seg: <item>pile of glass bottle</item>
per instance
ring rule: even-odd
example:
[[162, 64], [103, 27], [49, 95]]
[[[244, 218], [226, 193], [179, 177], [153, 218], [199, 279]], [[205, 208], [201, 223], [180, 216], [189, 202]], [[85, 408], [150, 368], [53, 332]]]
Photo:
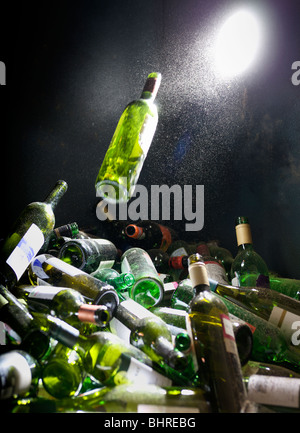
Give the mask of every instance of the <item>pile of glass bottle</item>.
[[249, 222], [246, 217], [238, 217], [236, 224], [238, 248], [236, 257], [216, 242], [197, 241], [188, 243], [180, 239], [173, 230], [152, 221], [108, 221], [101, 223], [101, 234], [105, 230], [107, 236], [99, 238], [100, 230], [80, 230], [75, 222], [56, 228], [53, 210], [67, 188], [65, 181], [59, 181], [45, 201], [32, 203], [23, 210], [7, 238], [2, 241], [1, 256], [0, 315], [1, 329], [0, 380], [0, 403], [2, 412], [167, 412], [299, 412], [300, 362], [300, 282], [280, 277], [269, 271], [265, 263], [253, 247]]

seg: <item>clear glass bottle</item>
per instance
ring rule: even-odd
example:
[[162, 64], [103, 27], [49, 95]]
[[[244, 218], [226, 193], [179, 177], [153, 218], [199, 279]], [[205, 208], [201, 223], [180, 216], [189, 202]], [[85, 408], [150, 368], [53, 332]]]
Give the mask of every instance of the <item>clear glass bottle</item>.
[[108, 202], [127, 202], [133, 193], [135, 187], [154, 135], [158, 121], [158, 112], [154, 101], [161, 82], [161, 74], [157, 72], [149, 74], [140, 98], [129, 103], [121, 116], [99, 171], [95, 184], [97, 196], [104, 198]]
[[194, 344], [200, 384], [204, 388], [210, 391], [212, 408], [214, 412], [227, 413], [238, 413], [242, 412], [247, 401], [246, 389], [243, 380], [240, 362], [232, 325], [228, 316], [228, 311], [224, 303], [211, 293], [206, 270], [205, 265], [199, 254], [195, 254], [189, 257], [189, 274], [195, 291], [195, 295], [190, 304], [187, 324], [188, 330], [191, 334]]
[[234, 260], [234, 258], [232, 255], [231, 251], [225, 248], [220, 246], [218, 241], [216, 240], [212, 240], [206, 243], [209, 249], [210, 255], [221, 262], [224, 267], [228, 281], [232, 281], [230, 276], [232, 264]]
[[119, 298], [117, 293], [113, 287], [97, 279], [77, 268], [59, 259], [48, 254], [43, 254], [36, 257], [29, 266], [28, 273], [30, 281], [33, 285], [49, 284], [54, 286], [71, 288], [76, 290], [84, 296], [87, 302], [91, 302], [94, 304], [101, 304], [107, 307], [112, 318], [115, 309], [119, 302]]
[[128, 272], [133, 274], [135, 281], [129, 293], [129, 297], [147, 308], [158, 303], [163, 299], [164, 291], [163, 284], [148, 253], [144, 250], [140, 248], [131, 248], [124, 253], [121, 258], [121, 268], [122, 272]]
[[55, 218], [54, 211], [59, 201], [67, 190], [67, 184], [64, 180], [59, 180], [54, 188], [47, 197], [44, 202], [34, 202], [27, 205], [23, 210], [13, 225], [9, 233], [2, 244], [0, 255], [1, 256], [0, 275], [3, 284], [9, 288], [16, 284], [23, 274], [31, 261], [42, 247], [46, 248], [48, 244], [50, 236], [55, 225]]
[[113, 267], [117, 254], [117, 249], [113, 243], [105, 239], [89, 239], [73, 239], [65, 242], [59, 250], [58, 257], [59, 258], [67, 263], [80, 269], [90, 274], [95, 271], [100, 267]]
[[261, 256], [254, 250], [253, 246], [251, 230], [248, 218], [246, 217], [237, 217], [235, 228], [237, 240], [238, 250], [231, 267], [231, 284], [237, 286], [270, 287], [269, 277], [269, 273], [267, 265]]

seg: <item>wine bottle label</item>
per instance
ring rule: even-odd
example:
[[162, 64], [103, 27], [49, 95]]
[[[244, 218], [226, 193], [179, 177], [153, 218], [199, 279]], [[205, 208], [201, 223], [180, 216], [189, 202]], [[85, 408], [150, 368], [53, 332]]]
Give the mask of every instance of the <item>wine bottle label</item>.
[[30, 294], [29, 292], [28, 298], [43, 299], [45, 299], [52, 300], [56, 294], [63, 290], [65, 290], [65, 288], [61, 287], [56, 287], [48, 285], [44, 285], [42, 289], [38, 287], [30, 289]]
[[2, 345], [6, 345], [6, 332], [5, 323], [1, 321], [0, 322], [0, 346]]
[[236, 344], [234, 332], [231, 320], [230, 319], [227, 315], [221, 313], [220, 317], [222, 322], [223, 328], [223, 334], [226, 351], [234, 354], [238, 354]]
[[294, 408], [299, 408], [300, 383], [300, 379], [274, 376], [255, 375], [254, 374], [250, 376], [248, 384], [248, 398], [257, 403], [271, 405]]
[[19, 280], [32, 260], [43, 245], [44, 243], [44, 236], [42, 232], [36, 224], [32, 224], [18, 244], [5, 262], [11, 267], [15, 274], [18, 280]]
[[76, 276], [82, 274], [84, 274], [84, 272], [77, 268], [55, 257], [51, 257], [51, 258], [46, 260], [46, 263], [49, 264], [64, 273], [65, 273], [70, 276]]
[[138, 404], [137, 407], [137, 413], [200, 413], [200, 412], [199, 408], [195, 407], [177, 406], [155, 405], [147, 404]]
[[122, 360], [120, 370], [115, 377], [114, 380], [115, 383], [123, 383], [124, 371], [127, 380], [129, 379], [132, 383], [147, 384], [152, 384], [160, 386], [171, 386], [173, 381], [161, 374], [157, 372], [149, 366], [142, 362], [132, 357], [122, 354], [121, 356]]
[[300, 347], [300, 316], [285, 310], [276, 306], [274, 306], [269, 318], [269, 322], [280, 328], [283, 334], [292, 345], [295, 346]]

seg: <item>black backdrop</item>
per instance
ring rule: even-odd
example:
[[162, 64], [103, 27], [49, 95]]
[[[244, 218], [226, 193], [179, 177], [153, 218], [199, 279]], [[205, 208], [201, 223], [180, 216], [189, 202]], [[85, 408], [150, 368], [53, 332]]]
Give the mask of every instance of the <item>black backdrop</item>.
[[[6, 62], [7, 84], [0, 87], [1, 105], [2, 216], [1, 235], [5, 235], [8, 226], [29, 202], [43, 200], [58, 178], [68, 181], [69, 189], [56, 211], [57, 226], [75, 220], [82, 226], [100, 224], [95, 213], [96, 198], [94, 182], [118, 120], [126, 104], [140, 95], [147, 74], [155, 70], [162, 72], [162, 82], [157, 99], [159, 111], [159, 125], [138, 183], [150, 189], [151, 185], [205, 185], [204, 228], [198, 233], [184, 233], [183, 221], [161, 221], [181, 232], [181, 238], [206, 240], [219, 239], [222, 245], [236, 253], [234, 222], [237, 215], [247, 215], [250, 220], [255, 248], [265, 259], [270, 268], [288, 277], [300, 278], [300, 230], [299, 226], [300, 196], [300, 125], [300, 86], [292, 85], [292, 63], [300, 60], [300, 10], [298, 0], [223, 1], [183, 0], [140, 0], [63, 1], [26, 2], [2, 6], [0, 60]], [[227, 15], [242, 5], [251, 6], [260, 17], [264, 30], [263, 47], [254, 67], [228, 84], [214, 74], [209, 58], [216, 32]]]

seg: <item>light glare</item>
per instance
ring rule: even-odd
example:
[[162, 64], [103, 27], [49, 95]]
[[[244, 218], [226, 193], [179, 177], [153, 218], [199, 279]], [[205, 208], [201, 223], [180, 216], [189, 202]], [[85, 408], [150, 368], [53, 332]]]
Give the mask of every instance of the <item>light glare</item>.
[[248, 11], [238, 11], [228, 19], [221, 28], [217, 38], [216, 49], [216, 60], [218, 72], [225, 76], [231, 76], [239, 74], [246, 70], [253, 61], [257, 54], [260, 40], [260, 31], [257, 19], [253, 14]]

